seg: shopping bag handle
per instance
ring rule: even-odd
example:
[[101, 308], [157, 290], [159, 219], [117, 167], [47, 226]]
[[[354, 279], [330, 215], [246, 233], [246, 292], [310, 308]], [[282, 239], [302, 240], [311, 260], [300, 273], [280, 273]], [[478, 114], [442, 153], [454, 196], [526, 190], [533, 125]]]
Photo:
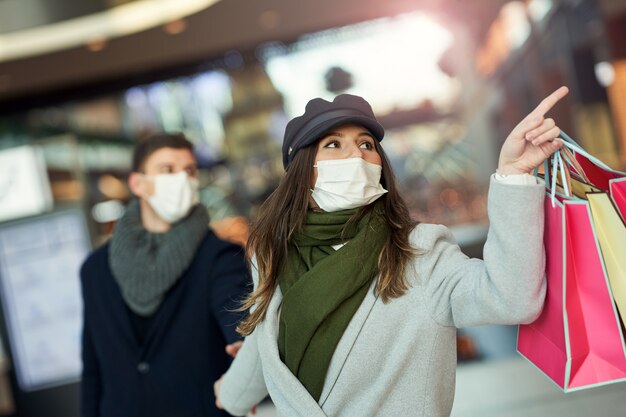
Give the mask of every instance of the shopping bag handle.
[[586, 158], [595, 165], [603, 169], [612, 172], [616, 172], [603, 162], [589, 153], [580, 145], [571, 138], [565, 132], [561, 131], [560, 134], [564, 147], [571, 149], [573, 151], [574, 155], [579, 154]]
[[[567, 142], [571, 147], [575, 149], [573, 154], [567, 146], [563, 146], [561, 149], [561, 156], [567, 163], [569, 167], [573, 168], [573, 169], [585, 183], [589, 184], [589, 180], [584, 170], [580, 164], [575, 157], [576, 150], [579, 150], [581, 154], [586, 153], [586, 151], [572, 139], [563, 132], [561, 130], [560, 134], [566, 138], [556, 138], [561, 140], [564, 144]], [[547, 159], [544, 163], [544, 173], [548, 171], [548, 164]], [[539, 177], [539, 170], [537, 166], [534, 170], [534, 175]]]
[[571, 175], [569, 171], [566, 167], [567, 161], [566, 162], [567, 156], [562, 156], [562, 151], [557, 151], [550, 157], [552, 170], [550, 173], [550, 167], [547, 159], [544, 163], [545, 165], [544, 171], [545, 183], [550, 192], [551, 203], [553, 207], [555, 207], [556, 197], [557, 175], [561, 175], [561, 181], [565, 196], [572, 197]]
[[585, 183], [590, 184], [589, 180], [581, 165], [577, 160], [570, 150], [567, 146], [563, 146], [560, 151], [562, 152], [562, 156], [570, 167], [574, 170]]
[[[610, 167], [600, 160], [589, 153], [580, 145], [564, 132], [560, 131], [560, 137], [555, 140], [561, 140], [563, 147], [544, 162], [544, 174], [546, 185], [550, 192], [551, 200], [553, 207], [555, 206], [556, 196], [557, 176], [560, 175], [563, 189], [566, 197], [572, 197], [572, 186], [570, 168], [579, 175], [583, 182], [589, 185], [592, 185], [589, 180], [581, 165], [577, 160], [575, 156], [579, 154], [583, 156], [593, 164], [605, 170], [613, 171]], [[536, 167], [534, 175], [538, 175], [538, 170]]]

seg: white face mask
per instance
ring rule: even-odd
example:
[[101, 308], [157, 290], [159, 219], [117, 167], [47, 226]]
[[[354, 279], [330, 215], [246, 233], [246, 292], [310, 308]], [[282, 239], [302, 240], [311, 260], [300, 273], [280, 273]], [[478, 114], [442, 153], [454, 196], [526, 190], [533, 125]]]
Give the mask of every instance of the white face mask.
[[174, 174], [160, 174], [149, 177], [153, 179], [154, 183], [154, 194], [147, 199], [148, 202], [160, 218], [171, 224], [175, 223], [184, 217], [190, 212], [191, 208], [197, 204], [199, 200], [198, 191], [198, 180], [194, 178], [189, 177], [185, 170]]
[[320, 208], [327, 212], [332, 212], [361, 207], [371, 203], [387, 192], [380, 183], [382, 169], [380, 165], [370, 163], [360, 158], [343, 159], [318, 161], [316, 165], [317, 169], [317, 179], [311, 195]]

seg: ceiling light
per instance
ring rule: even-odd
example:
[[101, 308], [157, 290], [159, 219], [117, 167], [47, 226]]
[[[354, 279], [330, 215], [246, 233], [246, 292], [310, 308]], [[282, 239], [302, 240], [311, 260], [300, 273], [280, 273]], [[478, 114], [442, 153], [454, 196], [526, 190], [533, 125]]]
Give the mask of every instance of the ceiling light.
[[0, 62], [18, 59], [80, 46], [92, 39], [111, 39], [129, 35], [181, 19], [191, 14], [196, 13], [218, 2], [220, 0], [137, 0], [111, 9], [90, 15], [43, 26], [8, 33], [0, 35]]

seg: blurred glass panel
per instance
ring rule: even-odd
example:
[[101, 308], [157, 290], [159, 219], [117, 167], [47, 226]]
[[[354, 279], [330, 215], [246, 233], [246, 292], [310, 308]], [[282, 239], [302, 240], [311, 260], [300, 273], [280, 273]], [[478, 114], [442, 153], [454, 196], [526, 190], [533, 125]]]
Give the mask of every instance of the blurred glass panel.
[[82, 304], [78, 277], [81, 264], [91, 248], [89, 237], [82, 213], [78, 210], [72, 210], [0, 226], [0, 279], [3, 310], [9, 333], [17, 379], [22, 390], [31, 391], [78, 380], [81, 372], [80, 347], [80, 337], [82, 325]]
[[458, 94], [458, 85], [438, 67], [438, 61], [447, 48], [452, 44], [452, 34], [431, 17], [423, 13], [412, 13], [390, 18], [385, 18], [308, 35], [292, 45], [269, 45], [261, 50], [261, 55], [271, 80], [285, 98], [285, 108], [289, 116], [301, 114], [307, 101], [314, 97], [331, 98], [340, 91], [329, 91], [326, 78], [329, 72], [339, 69], [350, 76], [351, 82], [344, 82], [340, 92], [352, 93], [367, 97], [377, 115], [383, 115], [399, 109], [408, 109], [416, 107], [425, 100], [431, 101], [437, 109], [450, 109]]
[[52, 195], [42, 152], [39, 147], [27, 146], [23, 146], [0, 151], [0, 222], [15, 218], [29, 216], [42, 213], [52, 208]]

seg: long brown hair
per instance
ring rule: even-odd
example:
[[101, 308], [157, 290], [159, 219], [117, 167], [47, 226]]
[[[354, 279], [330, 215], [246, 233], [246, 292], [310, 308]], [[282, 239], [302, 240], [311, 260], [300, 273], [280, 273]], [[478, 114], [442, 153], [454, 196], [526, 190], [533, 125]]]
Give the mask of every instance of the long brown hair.
[[[251, 313], [238, 326], [237, 331], [244, 336], [249, 335], [265, 318], [270, 301], [278, 284], [278, 277], [281, 266], [287, 254], [289, 240], [294, 233], [302, 230], [308, 210], [313, 167], [317, 150], [317, 142], [302, 149], [294, 156], [277, 188], [260, 207], [256, 220], [252, 225], [246, 249], [248, 260], [252, 269], [252, 257], [256, 257], [256, 265], [258, 272], [258, 286], [244, 302], [242, 309], [251, 309]], [[409, 234], [418, 223], [411, 218], [405, 202], [399, 193], [395, 178], [389, 162], [378, 141], [374, 141], [382, 162], [382, 170], [381, 183], [389, 192], [383, 195], [385, 215], [390, 231], [386, 242], [379, 256], [379, 275], [377, 279], [376, 290], [385, 303], [404, 294], [408, 288], [405, 276], [410, 262], [418, 252], [410, 245]], [[350, 219], [349, 224], [357, 221], [373, 208], [373, 203], [362, 208]]]

